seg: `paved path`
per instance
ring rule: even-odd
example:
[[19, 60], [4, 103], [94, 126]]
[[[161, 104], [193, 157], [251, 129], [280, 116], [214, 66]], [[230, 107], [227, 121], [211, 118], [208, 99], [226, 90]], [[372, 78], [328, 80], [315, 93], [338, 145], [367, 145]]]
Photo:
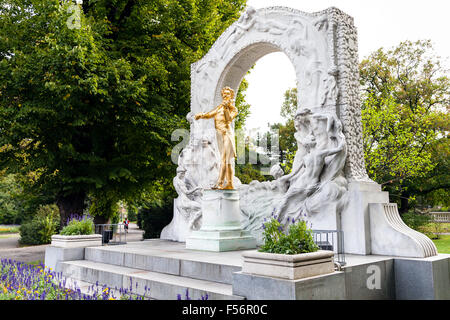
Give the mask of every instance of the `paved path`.
[[[18, 242], [19, 238], [20, 238], [19, 234], [2, 234], [0, 237], [0, 258], [5, 259], [5, 258], [23, 262], [33, 262], [39, 260], [43, 262], [45, 258], [45, 250], [48, 245], [31, 246], [25, 247], [21, 247]], [[143, 240], [143, 235], [144, 231], [139, 229], [136, 224], [130, 223], [129, 227], [129, 231], [127, 235], [127, 242], [134, 242]]]

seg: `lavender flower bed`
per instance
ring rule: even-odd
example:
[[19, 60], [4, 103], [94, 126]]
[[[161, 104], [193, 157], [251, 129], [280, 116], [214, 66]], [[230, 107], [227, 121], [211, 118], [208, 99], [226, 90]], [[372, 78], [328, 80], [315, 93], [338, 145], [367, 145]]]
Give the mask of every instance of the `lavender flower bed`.
[[[0, 270], [0, 300], [118, 300], [144, 300], [150, 288], [145, 287], [145, 293], [142, 297], [133, 293], [131, 283], [129, 288], [122, 288], [113, 290], [106, 286], [99, 287], [98, 283], [89, 287], [88, 293], [82, 293], [80, 288], [75, 285], [71, 288], [66, 288], [66, 279], [60, 274], [44, 268], [42, 264], [35, 266], [9, 259], [1, 259]], [[119, 297], [114, 296], [114, 291], [119, 292]]]

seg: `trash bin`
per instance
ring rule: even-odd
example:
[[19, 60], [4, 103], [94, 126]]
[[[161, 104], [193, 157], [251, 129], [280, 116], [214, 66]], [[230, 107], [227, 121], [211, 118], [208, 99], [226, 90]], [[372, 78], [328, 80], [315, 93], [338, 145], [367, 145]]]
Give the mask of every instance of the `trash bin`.
[[107, 244], [108, 242], [109, 244], [109, 240], [112, 239], [112, 231], [110, 230], [103, 230], [102, 237], [102, 242]]

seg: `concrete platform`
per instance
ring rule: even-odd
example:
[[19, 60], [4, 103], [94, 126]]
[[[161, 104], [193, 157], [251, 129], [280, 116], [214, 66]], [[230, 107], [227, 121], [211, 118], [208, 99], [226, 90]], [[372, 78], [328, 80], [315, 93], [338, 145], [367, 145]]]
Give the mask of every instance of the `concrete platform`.
[[55, 263], [55, 270], [63, 272], [64, 276], [81, 281], [114, 287], [129, 287], [131, 282], [134, 286], [138, 282], [138, 293], [146, 286], [150, 288], [150, 298], [155, 299], [176, 299], [178, 294], [184, 295], [187, 288], [192, 299], [199, 299], [207, 294], [209, 299], [320, 299], [450, 299], [450, 255], [441, 254], [434, 257], [419, 259], [369, 255], [346, 255], [346, 266], [332, 274], [297, 280], [289, 280], [278, 278], [260, 277], [242, 272], [243, 259], [242, 253], [250, 250], [218, 252], [209, 252], [186, 249], [184, 243], [155, 239], [121, 245], [84, 248], [84, 256], [76, 255], [77, 259], [72, 261], [60, 261]]

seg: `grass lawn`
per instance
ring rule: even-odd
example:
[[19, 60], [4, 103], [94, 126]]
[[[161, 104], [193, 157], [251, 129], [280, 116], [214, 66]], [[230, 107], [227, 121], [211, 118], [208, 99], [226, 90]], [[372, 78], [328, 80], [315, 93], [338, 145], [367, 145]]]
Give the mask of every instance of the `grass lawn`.
[[440, 239], [433, 240], [433, 241], [437, 248], [439, 253], [445, 253], [450, 254], [450, 235], [442, 235], [441, 234]]
[[7, 226], [3, 225], [1, 226], [0, 227], [0, 234], [6, 234], [15, 233], [19, 233], [19, 227], [15, 226]]

